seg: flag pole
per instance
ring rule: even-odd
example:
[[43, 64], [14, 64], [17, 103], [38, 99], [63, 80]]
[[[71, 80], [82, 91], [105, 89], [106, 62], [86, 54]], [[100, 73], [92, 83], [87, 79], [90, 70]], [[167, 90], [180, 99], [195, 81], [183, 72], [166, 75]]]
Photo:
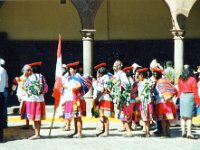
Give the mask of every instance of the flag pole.
[[53, 92], [52, 97], [53, 95], [54, 101], [54, 110], [53, 117], [51, 123], [49, 134], [50, 137], [51, 133], [51, 132], [53, 125], [55, 117], [56, 109], [58, 107], [60, 99], [62, 87], [62, 59], [61, 44], [61, 35], [59, 34], [58, 44], [57, 51], [57, 56], [56, 67], [55, 80]]
[[51, 132], [55, 118], [56, 110], [56, 108], [54, 108], [54, 111], [51, 123], [50, 127], [49, 136], [50, 137], [51, 136]]

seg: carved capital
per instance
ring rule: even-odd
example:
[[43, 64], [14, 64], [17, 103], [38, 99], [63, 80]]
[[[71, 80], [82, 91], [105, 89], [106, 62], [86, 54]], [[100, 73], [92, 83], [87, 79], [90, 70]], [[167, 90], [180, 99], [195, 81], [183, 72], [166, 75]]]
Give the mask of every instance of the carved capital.
[[92, 40], [94, 39], [94, 33], [97, 31], [93, 29], [84, 29], [80, 31], [82, 32], [81, 33], [83, 37], [83, 39]]
[[176, 29], [172, 29], [170, 30], [173, 36], [176, 37], [184, 38], [186, 31], [183, 29], [178, 30]]

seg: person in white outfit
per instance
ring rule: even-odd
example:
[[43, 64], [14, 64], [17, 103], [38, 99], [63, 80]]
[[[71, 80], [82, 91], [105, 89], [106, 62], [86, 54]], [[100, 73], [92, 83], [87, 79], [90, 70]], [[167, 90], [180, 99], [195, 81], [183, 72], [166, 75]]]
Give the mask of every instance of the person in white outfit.
[[5, 61], [2, 59], [0, 59], [0, 142], [3, 142], [3, 121], [4, 123], [3, 119], [4, 115], [4, 110], [3, 112], [4, 108], [4, 93], [6, 86], [7, 77], [7, 73], [5, 69], [1, 66]]

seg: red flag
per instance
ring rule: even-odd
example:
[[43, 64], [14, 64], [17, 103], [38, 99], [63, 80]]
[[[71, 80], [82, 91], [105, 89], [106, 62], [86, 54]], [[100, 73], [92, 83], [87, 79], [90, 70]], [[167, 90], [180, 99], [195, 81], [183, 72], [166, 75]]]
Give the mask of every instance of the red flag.
[[57, 51], [57, 60], [56, 65], [55, 80], [53, 92], [54, 100], [54, 108], [56, 109], [58, 106], [60, 101], [62, 86], [62, 60], [61, 45], [61, 35], [59, 34], [58, 46]]

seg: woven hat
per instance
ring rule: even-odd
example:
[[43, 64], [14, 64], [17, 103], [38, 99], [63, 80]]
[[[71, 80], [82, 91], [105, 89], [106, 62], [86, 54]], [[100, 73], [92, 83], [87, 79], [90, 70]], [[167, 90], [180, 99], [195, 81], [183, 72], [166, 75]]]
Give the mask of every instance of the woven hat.
[[31, 66], [29, 67], [37, 66], [41, 66], [42, 64], [42, 62], [40, 60], [39, 62], [35, 62], [27, 65]]
[[78, 67], [80, 65], [80, 61], [78, 61], [71, 63], [67, 64], [67, 66], [68, 68], [73, 67]]
[[101, 63], [99, 64], [95, 66], [94, 65], [94, 70], [97, 70], [102, 67], [106, 67], [108, 65], [105, 63]]

